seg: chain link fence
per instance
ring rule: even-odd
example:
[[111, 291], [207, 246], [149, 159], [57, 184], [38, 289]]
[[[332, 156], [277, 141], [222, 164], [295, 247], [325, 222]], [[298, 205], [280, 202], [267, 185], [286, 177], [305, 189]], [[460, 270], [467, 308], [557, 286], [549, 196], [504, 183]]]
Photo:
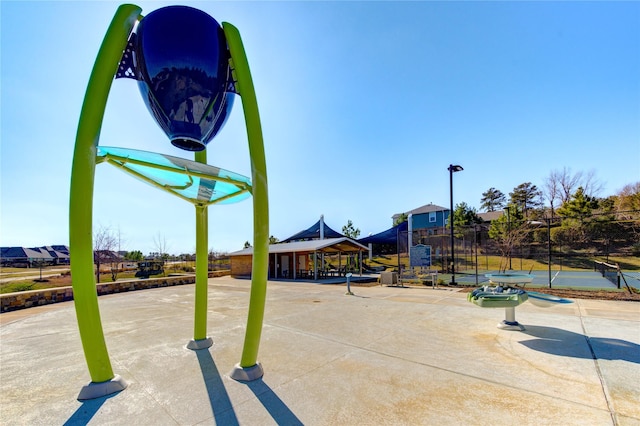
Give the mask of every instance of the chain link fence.
[[[496, 226], [488, 223], [465, 226], [454, 226], [454, 251], [456, 273], [503, 270], [520, 270], [525, 271], [551, 268], [555, 270], [594, 270], [594, 260], [618, 264], [623, 271], [640, 271], [640, 211], [634, 211], [622, 216], [595, 215], [576, 218], [564, 218], [560, 217], [525, 220], [513, 224], [497, 233]], [[423, 244], [431, 247], [431, 266], [442, 273], [449, 273], [451, 269], [451, 240], [448, 227], [413, 230], [412, 245]], [[397, 245], [374, 246], [374, 253], [390, 255], [397, 254], [399, 266], [408, 267], [408, 231], [398, 232]]]

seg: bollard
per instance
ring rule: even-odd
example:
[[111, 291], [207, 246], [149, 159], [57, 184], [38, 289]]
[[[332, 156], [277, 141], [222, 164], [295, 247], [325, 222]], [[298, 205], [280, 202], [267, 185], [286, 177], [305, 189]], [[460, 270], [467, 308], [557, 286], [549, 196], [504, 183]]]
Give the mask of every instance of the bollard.
[[347, 291], [346, 295], [353, 295], [353, 294], [350, 289], [350, 280], [352, 276], [352, 273], [347, 273], [345, 276], [347, 280]]

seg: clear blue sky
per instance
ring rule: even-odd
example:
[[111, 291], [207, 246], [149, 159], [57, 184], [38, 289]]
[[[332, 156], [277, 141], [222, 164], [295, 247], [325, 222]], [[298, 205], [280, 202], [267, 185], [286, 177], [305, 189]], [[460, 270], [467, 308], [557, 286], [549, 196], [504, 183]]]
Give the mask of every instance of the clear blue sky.
[[[270, 233], [281, 240], [313, 224], [323, 213], [327, 224], [338, 231], [351, 219], [364, 237], [392, 226], [391, 216], [430, 203], [449, 207], [449, 163], [461, 164], [465, 171], [454, 174], [454, 200], [479, 209], [481, 194], [492, 186], [507, 194], [518, 184], [529, 181], [541, 188], [550, 171], [568, 166], [574, 172], [593, 172], [605, 186], [600, 196], [614, 195], [625, 185], [640, 180], [640, 2], [184, 2], [240, 29], [254, 78], [263, 127], [267, 159], [271, 213]], [[71, 160], [81, 104], [96, 53], [119, 2], [1, 2], [1, 187], [0, 246], [34, 246], [68, 243], [68, 207]], [[120, 230], [125, 250], [155, 251], [154, 238], [163, 237], [170, 253], [195, 252], [195, 212], [191, 205], [142, 183], [107, 165], [97, 166], [94, 224]], [[148, 114], [133, 80], [116, 80], [113, 85], [102, 130], [100, 145], [128, 147], [187, 157], [191, 154], [173, 147]], [[209, 247], [221, 251], [237, 251], [253, 236], [251, 199], [237, 204], [210, 207]], [[209, 163], [250, 177], [250, 167], [240, 97], [229, 120], [207, 151]], [[144, 14], [173, 2], [137, 2]]]

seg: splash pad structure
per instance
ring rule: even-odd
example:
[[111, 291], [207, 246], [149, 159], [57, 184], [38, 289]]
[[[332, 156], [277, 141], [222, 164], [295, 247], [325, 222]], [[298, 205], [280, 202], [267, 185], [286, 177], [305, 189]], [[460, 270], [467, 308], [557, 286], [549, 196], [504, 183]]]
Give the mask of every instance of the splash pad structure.
[[[185, 347], [194, 350], [206, 349], [214, 343], [206, 331], [207, 318], [208, 242], [208, 206], [238, 201], [253, 195], [254, 254], [248, 317], [241, 360], [229, 374], [233, 379], [247, 381], [262, 377], [263, 369], [257, 358], [264, 313], [268, 264], [268, 202], [266, 165], [260, 119], [250, 70], [239, 31], [226, 21], [221, 25], [203, 11], [183, 6], [171, 6], [158, 9], [143, 17], [139, 6], [124, 4], [117, 9], [100, 48], [90, 77], [81, 111], [75, 145], [71, 177], [69, 223], [72, 282], [77, 321], [91, 382], [80, 390], [79, 400], [93, 399], [123, 390], [127, 387], [126, 381], [112, 370], [100, 317], [93, 267], [92, 223], [95, 165], [104, 162], [111, 164], [141, 180], [193, 204], [196, 211], [196, 267], [194, 337]], [[194, 160], [125, 148], [98, 146], [108, 95], [114, 78], [135, 78], [147, 108], [174, 146], [194, 153]], [[206, 164], [206, 147], [223, 126], [232, 108], [234, 95], [241, 95], [248, 138], [252, 179]]]
[[571, 301], [554, 296], [536, 292], [527, 292], [523, 289], [511, 287], [511, 285], [525, 284], [533, 282], [534, 275], [521, 273], [497, 273], [493, 274], [484, 274], [490, 281], [491, 285], [481, 287], [468, 294], [467, 300], [476, 305], [485, 308], [505, 308], [505, 319], [497, 325], [499, 329], [524, 331], [525, 327], [516, 321], [515, 316], [515, 308], [528, 300], [538, 307], [548, 307], [556, 305], [559, 303], [571, 303]]

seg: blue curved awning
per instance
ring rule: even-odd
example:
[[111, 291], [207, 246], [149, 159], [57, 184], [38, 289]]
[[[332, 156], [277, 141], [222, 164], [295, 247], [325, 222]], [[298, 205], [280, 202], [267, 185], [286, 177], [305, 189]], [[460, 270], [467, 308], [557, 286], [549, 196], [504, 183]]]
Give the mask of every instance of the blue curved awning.
[[357, 240], [361, 244], [394, 244], [394, 245], [398, 243], [398, 232], [407, 232], [408, 228], [408, 223], [409, 222], [405, 221], [391, 228], [374, 235], [370, 236]]

